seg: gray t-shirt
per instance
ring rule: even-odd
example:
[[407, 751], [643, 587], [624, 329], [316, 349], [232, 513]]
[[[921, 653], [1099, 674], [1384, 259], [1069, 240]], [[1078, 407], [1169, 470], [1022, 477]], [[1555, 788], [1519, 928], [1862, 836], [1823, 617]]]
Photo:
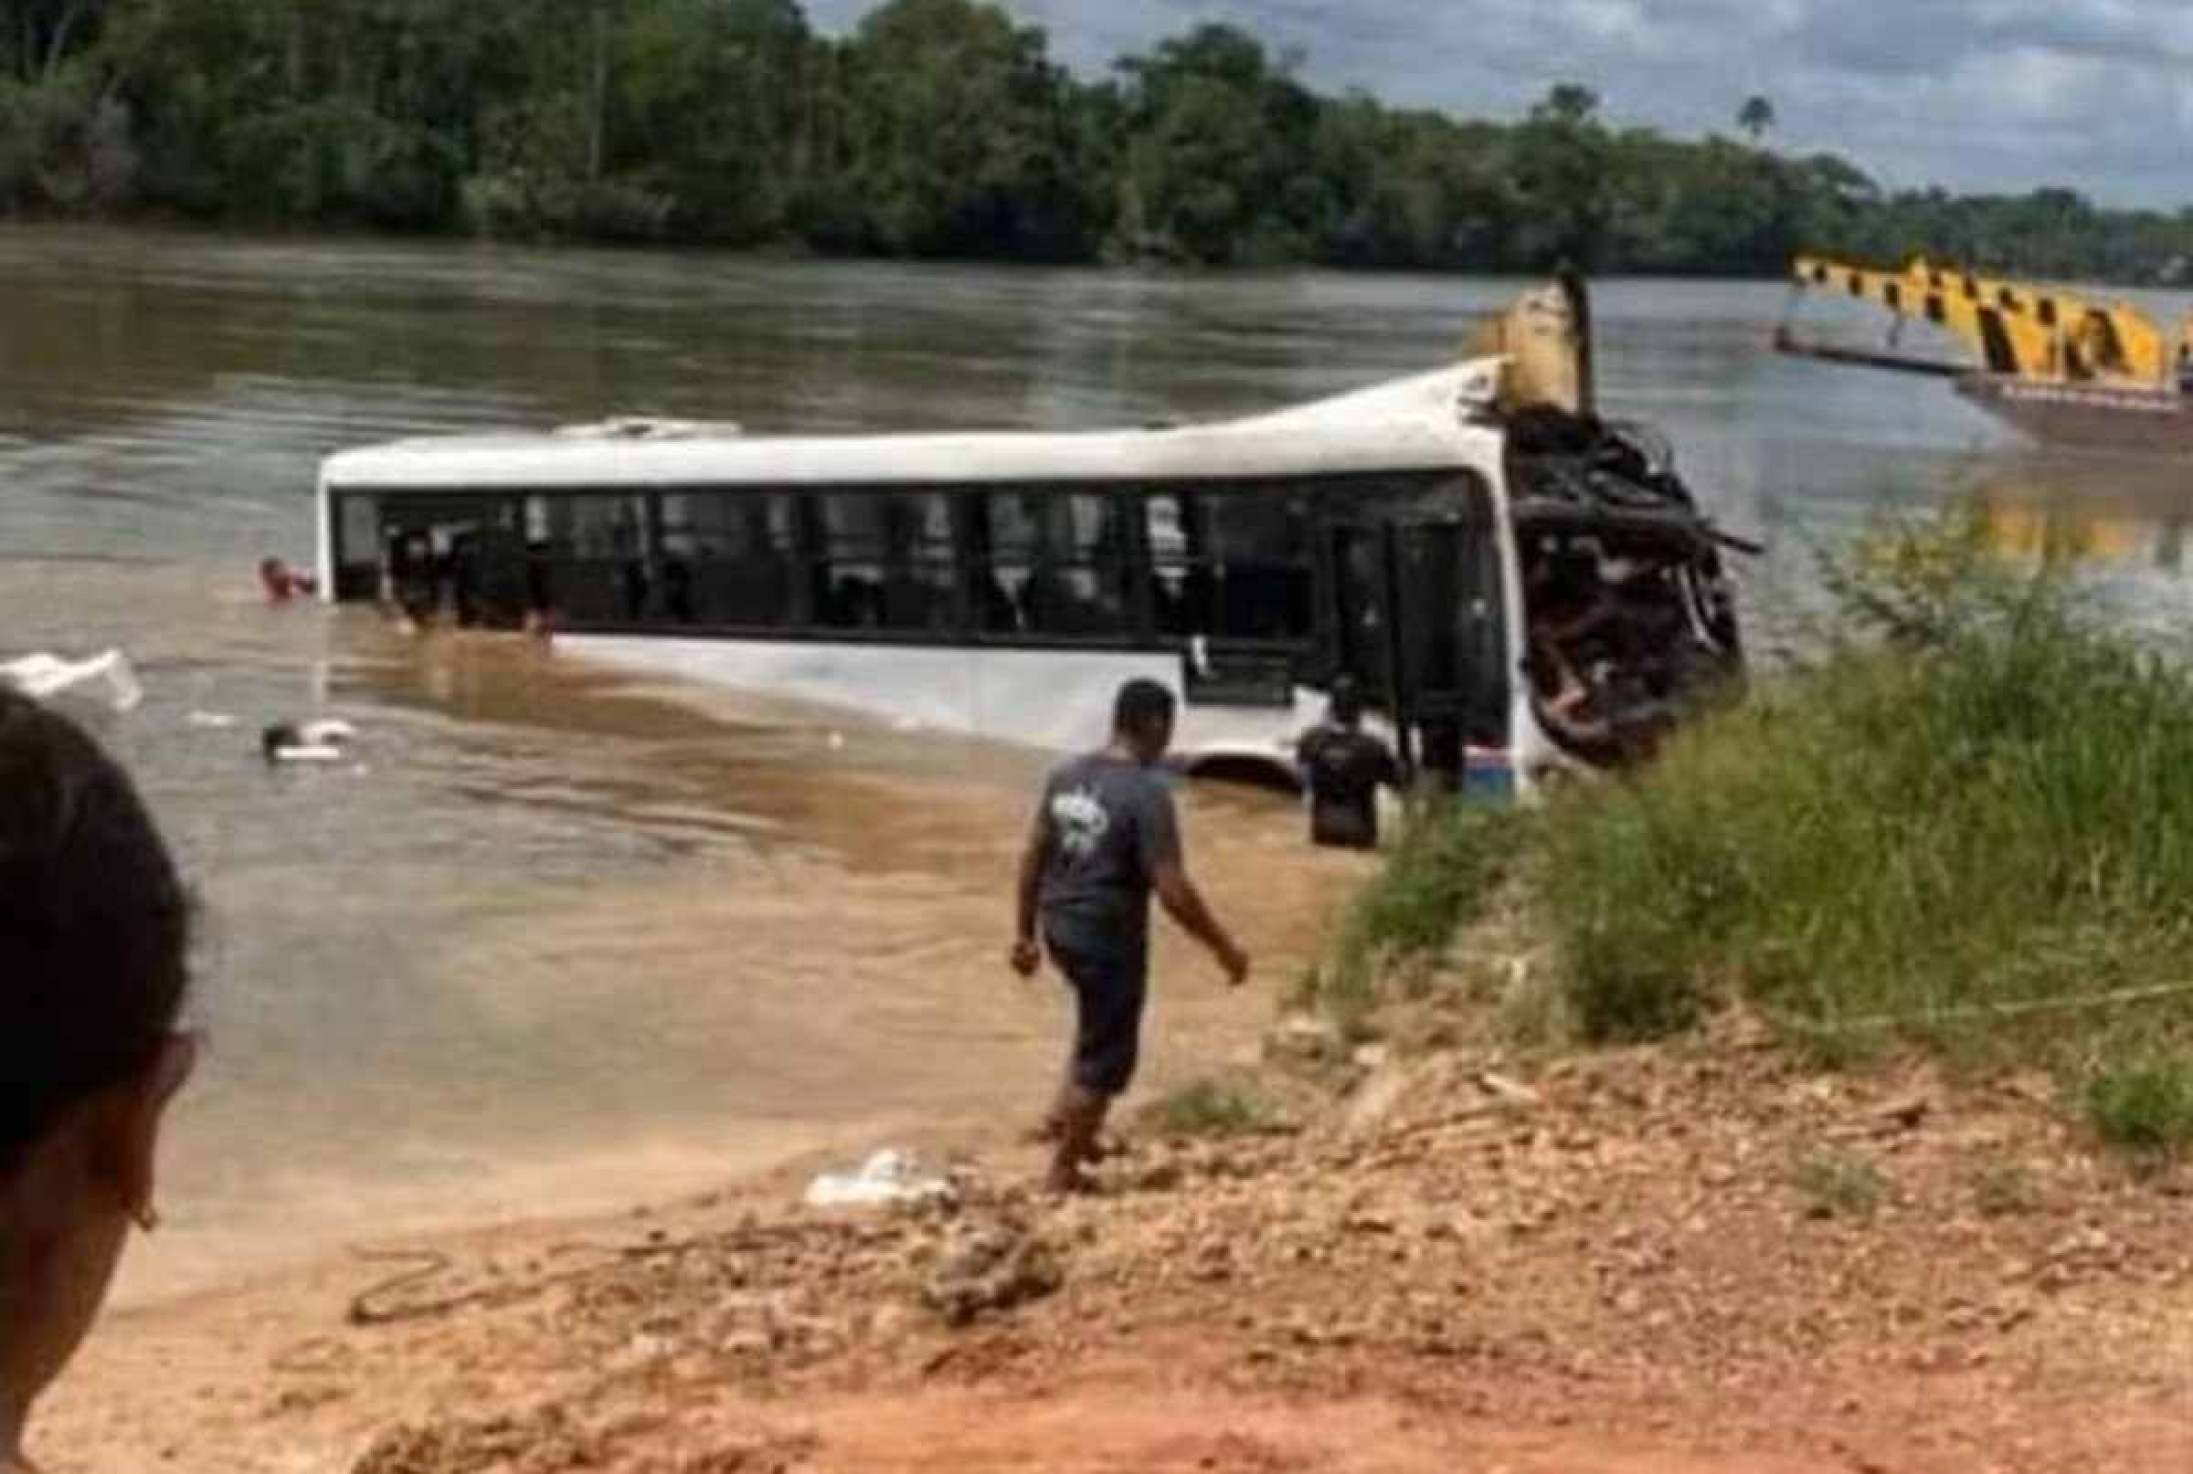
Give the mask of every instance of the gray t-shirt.
[[1180, 859], [1181, 845], [1173, 798], [1162, 776], [1149, 768], [1101, 752], [1069, 760], [1048, 779], [1036, 821], [1048, 838], [1049, 859], [1040, 891], [1046, 928], [1077, 944], [1093, 947], [1139, 945], [1147, 932], [1150, 893], [1158, 866]]

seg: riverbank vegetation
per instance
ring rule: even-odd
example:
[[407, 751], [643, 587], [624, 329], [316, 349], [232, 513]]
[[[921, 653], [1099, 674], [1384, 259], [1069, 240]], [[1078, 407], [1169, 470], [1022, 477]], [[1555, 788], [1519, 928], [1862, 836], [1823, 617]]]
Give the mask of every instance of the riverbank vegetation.
[[1736, 1007], [1832, 1061], [1898, 1040], [1964, 1059], [2009, 1058], [2045, 1063], [2080, 1083], [2088, 1115], [2105, 1136], [2139, 1148], [2173, 1148], [2193, 1138], [2193, 1056], [2183, 1053], [2193, 1001], [2193, 670], [2106, 627], [2053, 566], [2006, 568], [1985, 545], [1978, 523], [1956, 518], [1884, 531], [1828, 567], [1841, 609], [1802, 664], [1761, 677], [1745, 703], [1703, 719], [1635, 780], [1573, 785], [1535, 812], [1432, 820], [1359, 903], [1341, 952], [1387, 957], [1444, 950], [1499, 884], [1514, 887], [1550, 949], [1565, 1019], [1588, 1042], [1625, 1042], [1680, 1034]]
[[2193, 260], [2193, 214], [2103, 211], [2068, 189], [1997, 198], [1885, 190], [1847, 159], [1776, 153], [1769, 99], [1730, 97], [1731, 134], [1690, 140], [1609, 124], [1590, 89], [1560, 83], [1524, 119], [1489, 121], [1317, 92], [1247, 32], [1209, 24], [1119, 61], [1108, 76], [1077, 77], [1052, 60], [1045, 35], [980, 0], [888, 0], [843, 38], [818, 34], [794, 0], [20, 0], [0, 27], [0, 214], [189, 219], [258, 226], [360, 227], [606, 241], [688, 242], [854, 255], [1536, 271], [1565, 259], [1602, 271], [1774, 276], [1797, 248], [1844, 250], [1892, 261], [1917, 250], [2033, 274], [2176, 280]]

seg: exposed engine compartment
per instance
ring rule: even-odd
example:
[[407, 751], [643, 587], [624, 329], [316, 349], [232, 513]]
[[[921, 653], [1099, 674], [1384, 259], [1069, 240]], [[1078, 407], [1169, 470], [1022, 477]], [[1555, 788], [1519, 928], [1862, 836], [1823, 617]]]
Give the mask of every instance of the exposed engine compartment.
[[1712, 526], [1677, 473], [1667, 444], [1648, 430], [1542, 404], [1520, 407], [1507, 415], [1509, 477], [1521, 563], [1527, 632], [1525, 670], [1538, 723], [1562, 747], [1595, 766], [1623, 766], [1651, 757], [1669, 730], [1699, 705], [1731, 690], [1742, 677], [1743, 653], [1733, 596], [1722, 558], [1724, 550], [1758, 551]]

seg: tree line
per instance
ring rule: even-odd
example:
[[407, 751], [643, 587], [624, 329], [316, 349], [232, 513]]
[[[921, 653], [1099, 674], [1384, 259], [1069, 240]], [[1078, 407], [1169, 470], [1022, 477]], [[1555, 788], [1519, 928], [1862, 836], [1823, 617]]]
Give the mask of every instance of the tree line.
[[834, 255], [1536, 272], [1563, 260], [1604, 272], [1773, 276], [1802, 248], [1895, 261], [1919, 251], [2007, 272], [2168, 282], [2193, 274], [2193, 213], [2106, 210], [2066, 188], [2005, 197], [1887, 190], [1845, 158], [1775, 151], [1771, 101], [1731, 98], [1734, 135], [1689, 139], [1607, 123], [1591, 90], [1561, 83], [1518, 122], [1478, 120], [1309, 88], [1292, 64], [1237, 27], [1209, 23], [1122, 60], [1104, 78], [1078, 78], [1050, 57], [1046, 36], [982, 0], [887, 0], [843, 38], [817, 34], [795, 0], [0, 0], [0, 214], [482, 233], [509, 237], [793, 248]]

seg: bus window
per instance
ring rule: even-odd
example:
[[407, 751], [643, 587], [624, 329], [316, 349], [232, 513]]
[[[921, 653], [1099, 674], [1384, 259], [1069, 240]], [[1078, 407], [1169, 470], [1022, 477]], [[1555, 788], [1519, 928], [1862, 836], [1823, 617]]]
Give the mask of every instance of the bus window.
[[1236, 492], [1162, 494], [1146, 499], [1146, 527], [1150, 545], [1158, 629], [1164, 634], [1259, 642], [1306, 642], [1314, 631], [1313, 578], [1305, 502], [1299, 494], [1268, 488]]
[[[363, 513], [349, 496], [338, 519], [338, 572], [345, 588], [394, 602], [419, 620], [446, 619], [460, 625], [516, 625], [523, 611], [524, 595], [518, 501], [514, 497], [476, 493], [448, 493], [365, 499]], [[370, 531], [372, 542], [361, 547], [356, 542]]]
[[936, 492], [838, 492], [818, 497], [821, 552], [812, 577], [819, 624], [839, 629], [875, 629], [932, 633], [952, 630], [957, 624], [957, 579], [949, 498]]
[[992, 492], [981, 497], [976, 529], [975, 597], [979, 626], [985, 633], [1067, 638], [1118, 637], [1128, 633], [1127, 554], [1117, 503], [1110, 494], [1039, 492]]
[[675, 624], [777, 626], [792, 620], [796, 540], [792, 498], [786, 493], [727, 491], [666, 494], [662, 499], [663, 617]]
[[628, 494], [544, 495], [529, 505], [527, 519], [534, 603], [551, 606], [574, 623], [636, 623], [648, 617], [654, 605], [655, 577], [648, 551], [646, 498]]

